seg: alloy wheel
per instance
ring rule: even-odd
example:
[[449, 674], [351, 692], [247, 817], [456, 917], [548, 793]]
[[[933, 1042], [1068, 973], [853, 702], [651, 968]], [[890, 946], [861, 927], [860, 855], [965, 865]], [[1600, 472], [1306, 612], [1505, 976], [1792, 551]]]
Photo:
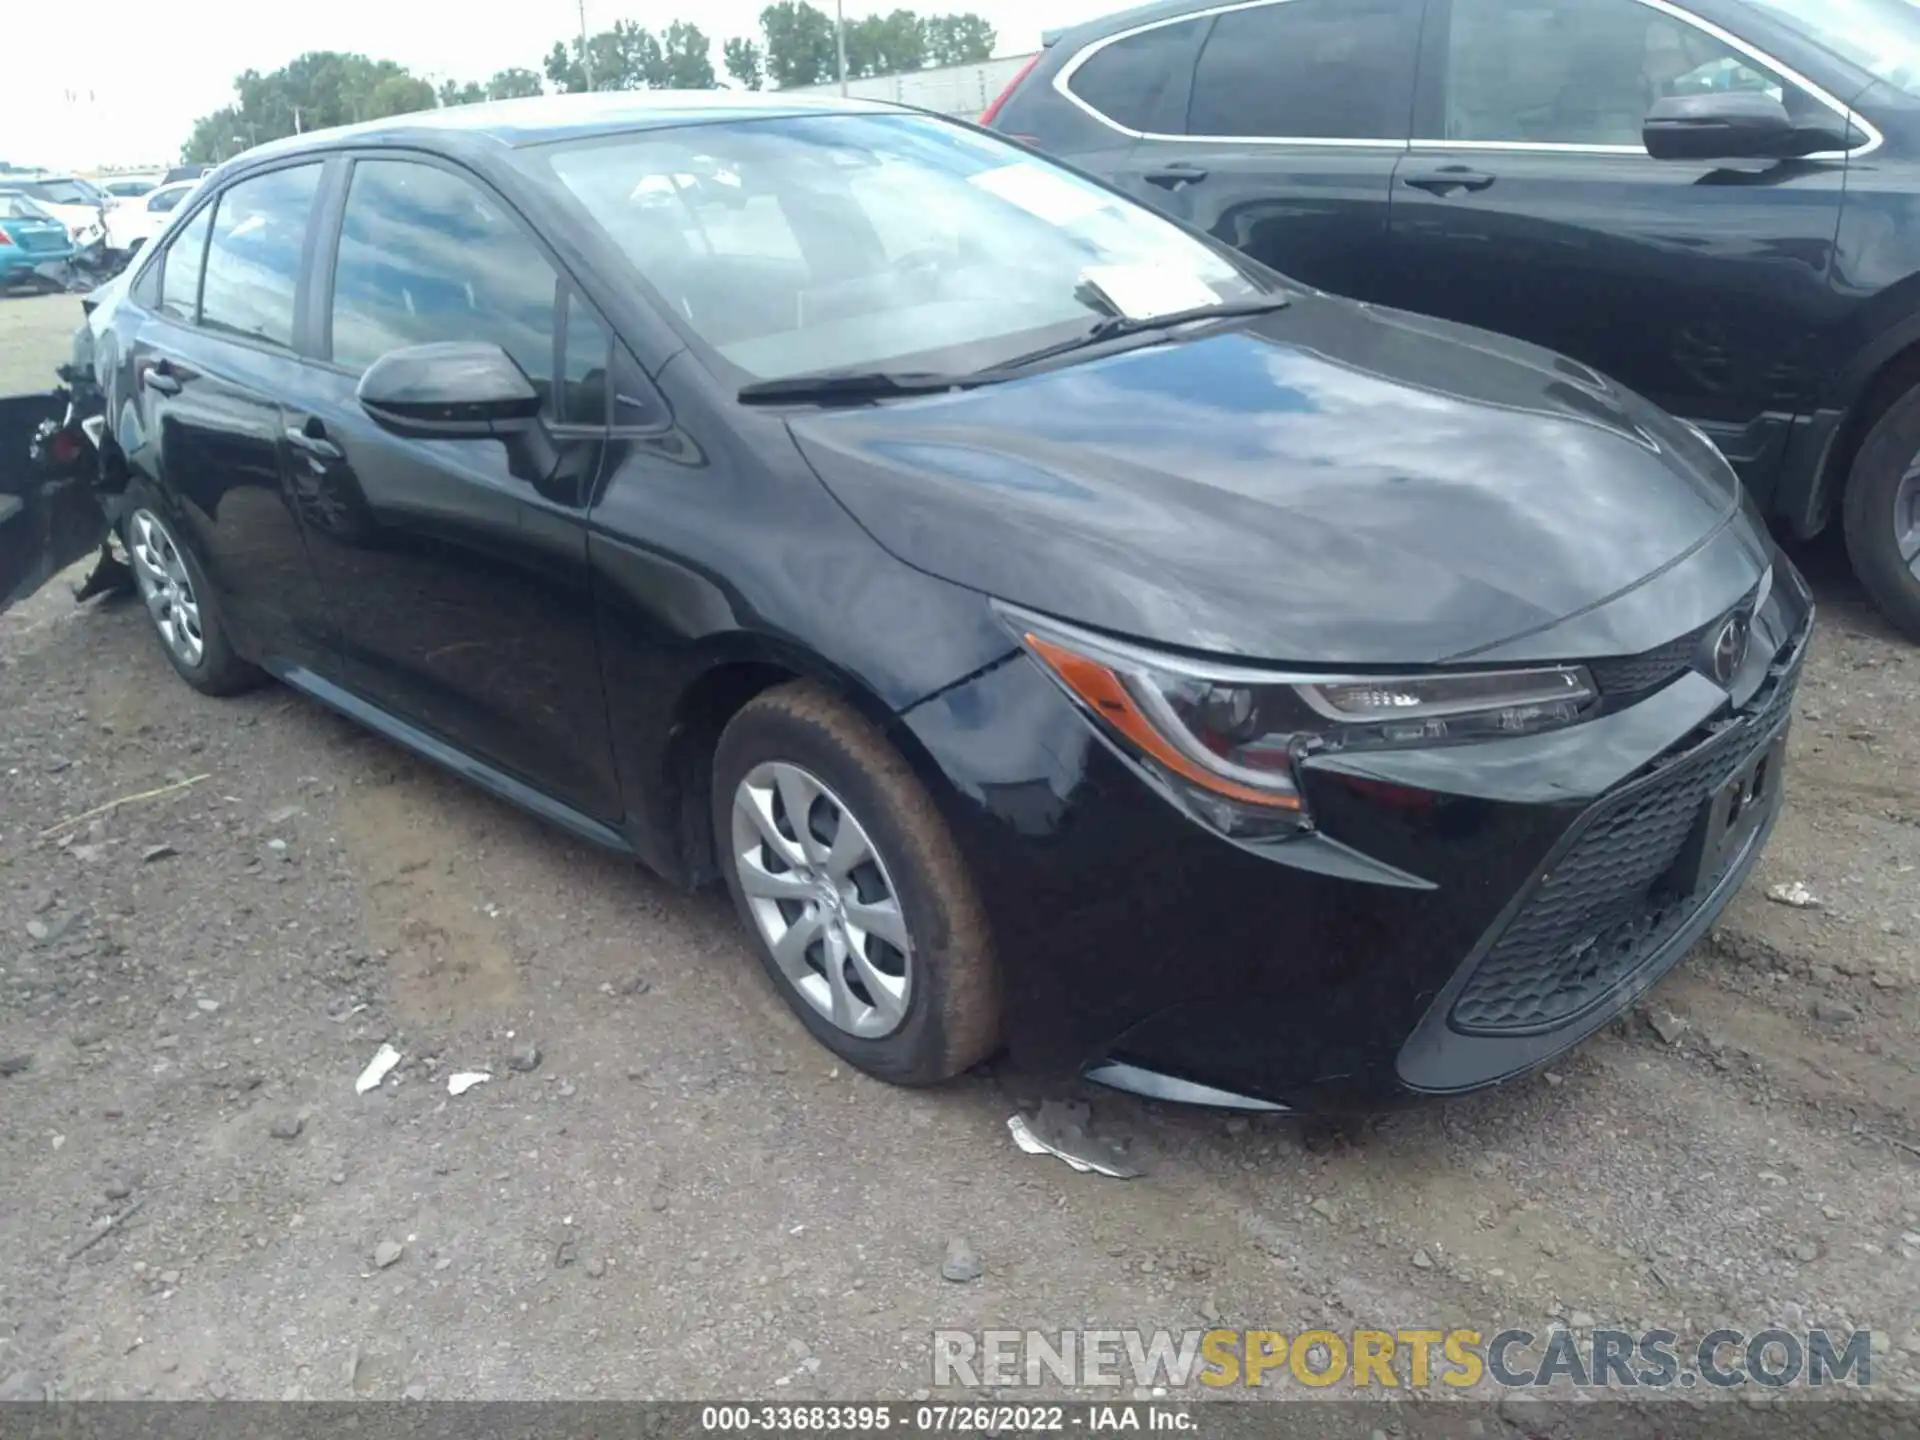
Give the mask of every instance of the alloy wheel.
[[199, 665], [206, 650], [198, 597], [179, 548], [163, 522], [148, 509], [137, 509], [129, 519], [127, 537], [136, 579], [144, 602], [164, 644], [181, 663], [191, 667]]
[[1896, 487], [1893, 510], [1894, 537], [1898, 554], [1916, 580], [1920, 580], [1920, 457], [1915, 457]]
[[816, 776], [789, 761], [767, 761], [753, 767], [735, 789], [732, 811], [732, 850], [736, 872], [750, 912], [783, 978], [819, 1013], [842, 1031], [868, 1040], [886, 1036], [903, 1024], [911, 996], [913, 945], [898, 894], [877, 847], [851, 809]]

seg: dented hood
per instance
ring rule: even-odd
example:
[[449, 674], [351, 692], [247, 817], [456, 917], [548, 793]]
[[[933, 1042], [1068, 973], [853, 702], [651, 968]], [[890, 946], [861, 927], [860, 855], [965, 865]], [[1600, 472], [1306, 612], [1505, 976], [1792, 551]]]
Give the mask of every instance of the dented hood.
[[[1311, 294], [1259, 321], [1192, 340], [1165, 342], [974, 390], [794, 418], [791, 433], [826, 485], [885, 548], [916, 568], [1003, 599], [1111, 632], [1204, 651], [1278, 660], [1424, 664], [1462, 656], [1596, 612], [1714, 543], [1730, 525], [1746, 531], [1735, 475], [1702, 436], [1576, 362], [1468, 328]], [[1632, 626], [1650, 647], [1732, 602], [1764, 568], [1764, 539], [1742, 535], [1736, 571], [1679, 604], [1640, 605]], [[1643, 648], [1616, 623], [1567, 631], [1567, 655]]]

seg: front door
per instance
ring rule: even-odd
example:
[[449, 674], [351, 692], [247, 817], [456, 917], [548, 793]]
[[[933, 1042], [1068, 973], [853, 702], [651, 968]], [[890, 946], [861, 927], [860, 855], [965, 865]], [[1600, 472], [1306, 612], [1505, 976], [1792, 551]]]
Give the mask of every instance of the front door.
[[1792, 419], [1809, 407], [1835, 361], [1821, 341], [1834, 303], [1829, 283], [1846, 170], [1845, 158], [1769, 161], [1684, 162], [1652, 160], [1641, 143], [1641, 122], [1655, 99], [1716, 88], [1757, 89], [1783, 99], [1791, 113], [1833, 121], [1836, 108], [1670, 6], [1631, 0], [1437, 0], [1427, 28], [1414, 143], [1397, 176], [1392, 210], [1392, 300], [1406, 308], [1518, 336], [1577, 357], [1708, 431], [1758, 491], [1770, 486]]
[[[598, 820], [619, 819], [586, 557], [584, 511], [605, 444], [605, 414], [574, 413], [588, 373], [605, 373], [608, 333], [501, 200], [467, 173], [420, 160], [361, 159], [354, 163], [330, 277], [328, 363], [311, 365], [283, 394], [301, 509], [341, 634], [348, 686], [377, 705]], [[494, 439], [423, 440], [400, 437], [376, 425], [354, 399], [358, 377], [375, 359], [396, 348], [438, 341], [480, 341], [500, 344], [548, 399], [547, 419], [562, 456], [555, 479], [516, 474], [504, 443]]]

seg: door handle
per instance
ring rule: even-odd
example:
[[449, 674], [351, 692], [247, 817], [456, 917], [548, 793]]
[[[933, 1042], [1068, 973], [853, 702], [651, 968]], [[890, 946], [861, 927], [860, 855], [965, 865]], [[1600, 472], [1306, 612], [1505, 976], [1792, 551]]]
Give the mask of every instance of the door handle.
[[149, 366], [144, 373], [144, 383], [146, 388], [157, 394], [169, 396], [178, 395], [182, 388], [181, 381], [174, 372], [169, 362], [161, 360]]
[[1175, 162], [1162, 167], [1144, 172], [1143, 177], [1147, 182], [1170, 190], [1206, 179], [1209, 172], [1205, 167], [1189, 162]]
[[317, 419], [310, 419], [302, 425], [285, 427], [284, 436], [289, 445], [316, 460], [326, 462], [334, 462], [344, 459], [344, 452], [326, 436], [324, 428]]
[[1495, 183], [1497, 176], [1463, 166], [1447, 166], [1431, 172], [1404, 177], [1401, 183], [1439, 196], [1445, 196], [1460, 191], [1476, 192], [1485, 190]]

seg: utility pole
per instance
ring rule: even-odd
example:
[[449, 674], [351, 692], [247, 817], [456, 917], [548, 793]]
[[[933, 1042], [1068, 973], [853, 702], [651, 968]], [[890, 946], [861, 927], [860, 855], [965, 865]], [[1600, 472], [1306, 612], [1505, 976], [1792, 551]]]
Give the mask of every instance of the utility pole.
[[836, 0], [836, 19], [835, 30], [839, 92], [843, 98], [848, 94], [846, 53], [844, 27], [844, 0]]
[[593, 82], [585, 10], [585, 0], [577, 0], [579, 21], [581, 63], [587, 90], [592, 92]]

